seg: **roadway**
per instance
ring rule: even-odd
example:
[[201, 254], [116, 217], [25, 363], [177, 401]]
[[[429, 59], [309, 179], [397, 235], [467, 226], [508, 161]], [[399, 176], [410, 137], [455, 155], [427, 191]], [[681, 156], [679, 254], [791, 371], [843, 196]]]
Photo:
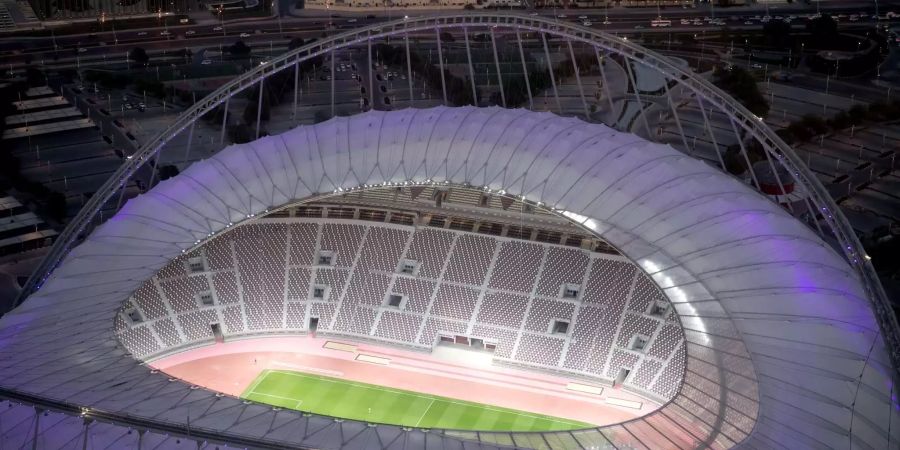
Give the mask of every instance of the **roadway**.
[[[263, 20], [229, 23], [206, 23], [131, 30], [110, 31], [86, 34], [54, 36], [0, 38], [0, 54], [6, 64], [15, 67], [41, 60], [56, 60], [67, 57], [76, 58], [105, 54], [121, 55], [136, 46], [151, 49], [228, 45], [241, 38], [249, 42], [272, 39], [276, 37], [286, 38], [298, 36], [309, 37], [370, 25], [398, 17], [394, 12], [343, 13], [326, 16], [320, 11], [306, 10], [299, 16], [288, 16], [277, 20], [269, 18]], [[706, 17], [723, 19], [729, 29], [761, 30], [760, 17], [765, 14], [758, 9], [739, 8], [715, 9], [697, 8], [660, 10], [662, 16], [672, 21], [674, 27], [661, 29], [651, 28], [650, 21], [658, 15], [654, 8], [640, 9], [613, 9], [607, 19], [605, 10], [567, 10], [562, 13], [548, 9], [529, 12], [533, 15], [554, 16], [578, 23], [590, 22], [590, 27], [615, 33], [658, 32], [686, 32], [704, 30], [713, 31], [725, 28], [701, 20]], [[843, 24], [872, 24], [873, 7], [867, 2], [865, 7], [822, 7], [837, 15]], [[780, 5], [770, 7], [770, 16], [802, 15], [799, 8]], [[851, 14], [865, 16], [857, 22], [848, 22]], [[793, 20], [794, 26], [803, 26], [803, 18]], [[682, 25], [682, 19], [690, 20], [690, 25]], [[882, 6], [881, 13], [885, 14], [887, 6]]]

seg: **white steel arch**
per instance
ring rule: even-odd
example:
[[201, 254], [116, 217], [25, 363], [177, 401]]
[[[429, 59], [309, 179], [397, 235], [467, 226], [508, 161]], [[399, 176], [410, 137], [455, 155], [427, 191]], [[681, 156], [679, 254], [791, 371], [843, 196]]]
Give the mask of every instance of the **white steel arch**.
[[376, 39], [438, 29], [507, 27], [559, 36], [572, 41], [582, 42], [609, 53], [618, 55], [656, 71], [691, 91], [713, 108], [729, 116], [734, 127], [738, 127], [762, 146], [770, 160], [786, 168], [796, 183], [805, 187], [810, 195], [805, 199], [807, 211], [827, 225], [819, 234], [828, 241], [833, 239], [845, 257], [865, 281], [867, 296], [872, 302], [882, 332], [888, 342], [894, 367], [900, 366], [900, 328], [877, 276], [851, 226], [819, 181], [809, 171], [789, 146], [756, 116], [714, 85], [665, 57], [622, 38], [576, 24], [539, 17], [499, 12], [489, 13], [479, 12], [475, 14], [458, 14], [409, 18], [342, 33], [289, 52], [240, 76], [193, 105], [165, 130], [144, 144], [132, 159], [126, 161], [92, 197], [61, 234], [51, 251], [29, 279], [19, 298], [20, 302], [43, 282], [73, 245], [96, 223], [99, 210], [121, 189], [129, 179], [171, 140], [198, 119], [234, 95], [258, 83], [266, 77], [299, 64], [310, 58]]

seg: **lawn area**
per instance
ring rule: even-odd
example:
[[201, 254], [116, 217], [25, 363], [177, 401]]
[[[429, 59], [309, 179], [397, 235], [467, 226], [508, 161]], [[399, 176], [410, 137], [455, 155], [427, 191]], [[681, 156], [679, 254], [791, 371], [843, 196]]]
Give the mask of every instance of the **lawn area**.
[[243, 394], [243, 398], [276, 406], [336, 417], [412, 427], [488, 431], [551, 431], [581, 429], [594, 426], [586, 423], [527, 412], [378, 386], [334, 378], [291, 371], [264, 370]]

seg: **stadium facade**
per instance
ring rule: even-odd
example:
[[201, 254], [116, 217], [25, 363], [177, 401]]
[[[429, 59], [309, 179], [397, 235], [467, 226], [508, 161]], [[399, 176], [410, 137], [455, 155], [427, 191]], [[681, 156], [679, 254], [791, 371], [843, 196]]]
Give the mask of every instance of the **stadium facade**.
[[[900, 439], [900, 416], [894, 384], [897, 375], [869, 282], [855, 266], [862, 255], [849, 259], [807, 225], [742, 181], [666, 145], [580, 119], [517, 109], [436, 107], [385, 112], [374, 111], [296, 128], [246, 144], [230, 146], [130, 201], [65, 257], [27, 301], [0, 321], [0, 385], [6, 406], [0, 414], [0, 435], [8, 443], [63, 449], [91, 440], [124, 447], [196, 448], [206, 446], [345, 448], [782, 448], [833, 447], [892, 448]], [[503, 433], [424, 430], [341, 420], [267, 407], [180, 382], [150, 368], [138, 358], [206, 342], [210, 337], [201, 332], [177, 341], [151, 329], [142, 314], [177, 324], [187, 336], [187, 314], [205, 314], [202, 298], [181, 310], [153, 312], [141, 290], [161, 279], [190, 279], [191, 266], [227, 271], [228, 260], [211, 257], [228, 240], [276, 246], [304, 228], [302, 219], [280, 225], [268, 214], [378, 189], [454, 189], [476, 189], [547, 211], [574, 224], [577, 234], [606, 244], [641, 272], [660, 290], [647, 288], [649, 303], [665, 296], [682, 331], [663, 339], [684, 350], [684, 371], [676, 386], [655, 393], [669, 400], [653, 413], [625, 423], [572, 432]], [[290, 279], [288, 259], [275, 263], [241, 258], [236, 250], [230, 264], [261, 263], [256, 287], [242, 287], [261, 303], [242, 302], [233, 332], [285, 330], [290, 316], [298, 333], [307, 325], [314, 301], [300, 298], [304, 313], [290, 314], [289, 280], [273, 288], [267, 267]], [[404, 242], [403, 251], [374, 250], [373, 263], [392, 273], [408, 253], [416, 235], [428, 233], [427, 226], [371, 224], [366, 232], [403, 235], [372, 242]], [[340, 321], [343, 304], [335, 306], [326, 332], [383, 339], [370, 309], [371, 321]], [[539, 19], [514, 18], [545, 31], [612, 42], [619, 52], [635, 50], [634, 44]], [[749, 130], [769, 136], [737, 103], [723, 99]], [[495, 288], [516, 291], [517, 273], [498, 279]], [[688, 73], [678, 72], [680, 80], [723, 95]], [[507, 16], [489, 16], [481, 24], [514, 26]], [[526, 245], [525, 240], [512, 238], [492, 247], [497, 255], [506, 246]], [[186, 300], [208, 291], [200, 288], [178, 289]], [[649, 66], [666, 64], [648, 52], [640, 52]], [[239, 86], [272, 68], [262, 68], [234, 83]], [[328, 227], [362, 224], [317, 223], [317, 237]], [[211, 307], [227, 326], [224, 307]], [[457, 240], [477, 235], [444, 231]], [[791, 159], [790, 148], [781, 148], [779, 160]], [[443, 18], [445, 24], [461, 24], [470, 19]], [[559, 246], [539, 244], [543, 256]], [[430, 340], [409, 339], [409, 343], [428, 346]], [[434, 25], [396, 23], [399, 28]], [[652, 315], [649, 305], [636, 316]], [[593, 263], [610, 258], [592, 254]], [[199, 118], [201, 105], [189, 113]]]

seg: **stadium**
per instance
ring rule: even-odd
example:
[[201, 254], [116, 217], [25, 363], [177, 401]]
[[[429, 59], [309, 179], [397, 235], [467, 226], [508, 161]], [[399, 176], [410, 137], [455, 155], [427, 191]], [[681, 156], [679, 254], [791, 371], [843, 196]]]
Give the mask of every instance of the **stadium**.
[[[0, 321], [0, 448], [535, 448], [539, 449], [660, 448], [893, 448], [900, 440], [897, 325], [862, 247], [827, 193], [786, 144], [751, 112], [681, 64], [616, 36], [544, 18], [498, 13], [414, 17], [337, 34], [268, 60], [199, 101], [128, 159], [73, 220], [26, 287], [19, 306]], [[340, 103], [336, 66], [342, 54], [368, 68], [369, 95], [373, 94], [373, 45], [400, 41], [410, 90], [406, 101]], [[549, 88], [539, 94], [523, 76], [527, 94], [518, 105], [502, 78], [512, 67], [538, 66], [522, 48], [548, 57], [553, 47], [574, 65], [565, 80], [549, 69]], [[225, 145], [225, 124], [242, 91], [258, 92], [256, 129], [250, 142]], [[286, 74], [294, 81], [293, 101], [274, 109], [264, 130], [260, 119], [266, 80]], [[414, 86], [411, 52], [427, 54], [435, 47], [440, 90]], [[298, 96], [301, 77], [310, 61], [332, 65], [328, 90]], [[179, 161], [180, 174], [157, 183], [147, 168]], [[719, 140], [735, 147], [744, 171], [727, 170]], [[584, 91], [601, 85], [601, 107], [591, 112]], [[443, 66], [456, 57], [470, 76], [458, 78]], [[222, 127], [199, 120], [222, 107]], [[134, 197], [128, 192], [138, 179], [152, 188]], [[452, 100], [472, 86], [469, 106]], [[322, 110], [331, 112], [328, 120], [304, 121]]]

